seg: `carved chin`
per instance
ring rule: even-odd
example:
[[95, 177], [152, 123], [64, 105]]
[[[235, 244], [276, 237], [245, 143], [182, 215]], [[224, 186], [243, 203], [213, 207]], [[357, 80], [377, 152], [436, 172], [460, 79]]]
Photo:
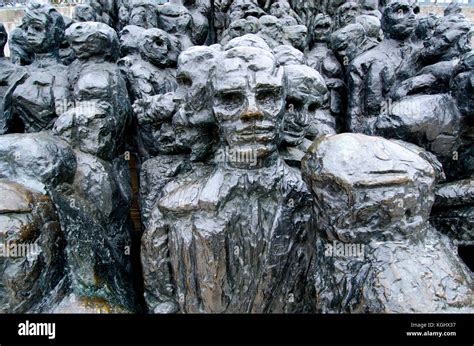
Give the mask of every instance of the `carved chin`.
[[230, 149], [240, 152], [251, 152], [259, 159], [264, 158], [268, 156], [277, 150], [277, 146], [276, 143], [271, 142], [269, 143], [252, 143], [246, 144], [232, 145], [231, 144]]

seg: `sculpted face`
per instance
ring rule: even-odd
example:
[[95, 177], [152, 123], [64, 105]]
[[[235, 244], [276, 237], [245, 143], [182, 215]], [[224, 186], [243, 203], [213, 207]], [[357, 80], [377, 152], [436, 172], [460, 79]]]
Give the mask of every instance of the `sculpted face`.
[[330, 17], [326, 15], [320, 14], [315, 18], [313, 30], [313, 40], [316, 42], [327, 42], [331, 34], [332, 28], [332, 21]]
[[118, 47], [119, 43], [117, 35], [114, 30], [105, 24], [96, 22], [84, 22], [74, 24], [66, 30], [66, 35], [68, 40], [78, 59], [86, 59], [93, 56], [101, 56], [105, 57], [114, 56], [118, 53]]
[[362, 11], [368, 11], [366, 12], [378, 10], [379, 8], [379, 1], [377, 0], [363, 0], [361, 1], [360, 2], [360, 6]]
[[142, 32], [146, 29], [133, 25], [126, 25], [120, 32], [120, 42], [121, 52], [122, 56], [127, 56], [125, 55], [131, 54], [139, 50], [140, 39]]
[[176, 141], [185, 148], [191, 148], [191, 157], [200, 157], [206, 154], [213, 143], [209, 138], [206, 129], [209, 125], [214, 126], [214, 119], [212, 114], [208, 84], [209, 78], [209, 72], [214, 65], [216, 56], [220, 53], [212, 48], [205, 46], [196, 46], [186, 50], [180, 55], [178, 60], [177, 79], [178, 87], [174, 97], [179, 100], [181, 105], [179, 111], [173, 116], [173, 123], [175, 131]]
[[242, 36], [246, 34], [249, 34], [257, 32], [257, 23], [255, 19], [254, 21], [247, 19], [240, 19], [236, 21], [231, 23], [229, 27], [229, 37], [234, 38]]
[[304, 65], [292, 65], [284, 67], [288, 82], [288, 92], [286, 98], [286, 110], [283, 125], [283, 138], [286, 143], [293, 146], [299, 145], [303, 140], [306, 134], [306, 130], [310, 124], [316, 117], [317, 111], [322, 108], [327, 101], [328, 91], [324, 81], [321, 76], [313, 69]]
[[217, 66], [212, 79], [212, 85], [214, 94], [213, 103], [213, 109], [220, 131], [223, 142], [233, 150], [254, 151], [258, 159], [264, 159], [277, 150], [284, 99], [284, 82], [282, 69], [277, 69], [273, 55], [262, 49], [250, 47], [237, 47], [225, 52], [223, 59]]
[[417, 17], [414, 11], [416, 7], [407, 0], [394, 0], [388, 4], [383, 13], [382, 20], [382, 29], [388, 37], [399, 40], [403, 40], [409, 37], [415, 30], [417, 23]]
[[175, 4], [168, 3], [161, 6], [159, 10], [159, 15], [160, 27], [164, 30], [169, 33], [187, 33], [190, 29], [192, 18], [189, 10], [183, 6]]
[[365, 38], [366, 32], [361, 24], [351, 24], [334, 32], [331, 37], [331, 47], [337, 55], [341, 61], [352, 61], [359, 53], [362, 43]]
[[271, 15], [278, 17], [280, 17], [279, 18], [290, 14], [291, 8], [288, 2], [275, 2], [275, 3], [271, 5], [270, 11], [269, 11]]
[[230, 16], [230, 22], [232, 22], [239, 19], [246, 18], [250, 16], [257, 17], [257, 18], [266, 14], [258, 5], [255, 0], [237, 0], [232, 2], [229, 10]]
[[307, 27], [304, 25], [294, 25], [296, 26], [291, 26], [286, 28], [286, 34], [291, 44], [296, 48], [302, 51], [305, 49], [307, 40], [307, 33], [308, 35]]
[[352, 23], [356, 20], [355, 19], [359, 13], [359, 6], [357, 3], [353, 2], [348, 2], [338, 8], [336, 16], [337, 16], [338, 22], [338, 27], [340, 28]]
[[96, 21], [97, 18], [96, 13], [93, 7], [89, 5], [83, 4], [81, 4], [76, 6], [73, 15], [73, 19], [76, 21]]
[[140, 1], [131, 2], [131, 11], [130, 16], [129, 25], [134, 25], [148, 29], [149, 28], [158, 27], [158, 21], [156, 8], [153, 3], [146, 1], [142, 1], [138, 0]]
[[268, 36], [269, 37], [274, 39], [278, 39], [281, 35], [282, 31], [282, 27], [280, 22], [276, 17], [272, 16], [263, 16], [258, 20], [260, 31], [261, 33]]
[[457, 45], [457, 50], [462, 54], [470, 52], [472, 49], [471, 43], [472, 41], [472, 32], [469, 32], [461, 36], [456, 45]]
[[58, 49], [64, 38], [64, 34], [65, 26], [63, 18], [54, 8], [45, 4], [33, 3], [28, 6], [22, 21], [21, 27], [25, 34], [28, 50], [34, 53], [40, 54], [53, 52]]
[[202, 111], [209, 111], [208, 107], [209, 103], [208, 87], [209, 71], [214, 63], [217, 52], [210, 47], [196, 46], [187, 50], [180, 55], [178, 61], [178, 67], [176, 77], [178, 85], [177, 93], [184, 102], [185, 107], [188, 114], [198, 113]]
[[35, 18], [33, 18], [23, 23], [25, 24], [24, 29], [26, 33], [27, 42], [32, 51], [38, 52], [43, 51], [45, 46], [49, 46], [48, 41], [48, 29], [45, 22], [42, 21]]
[[143, 33], [142, 37], [142, 41], [140, 44], [140, 51], [142, 56], [157, 66], [166, 66], [169, 60], [168, 58], [168, 54], [170, 46], [170, 41], [167, 35], [163, 30], [157, 29], [148, 29]]

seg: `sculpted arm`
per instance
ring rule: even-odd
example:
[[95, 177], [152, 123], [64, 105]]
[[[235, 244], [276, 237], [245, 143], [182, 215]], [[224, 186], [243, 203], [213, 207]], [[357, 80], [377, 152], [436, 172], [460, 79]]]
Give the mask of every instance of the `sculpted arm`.
[[145, 294], [145, 298], [147, 305], [156, 313], [173, 313], [177, 311], [178, 307], [175, 297], [175, 286], [172, 277], [171, 267], [168, 243], [168, 236], [169, 226], [164, 222], [163, 217], [158, 208], [154, 208], [151, 219], [145, 232], [142, 238], [142, 247], [141, 256], [143, 271]]
[[362, 127], [360, 123], [364, 110], [364, 102], [365, 96], [363, 74], [362, 69], [360, 65], [351, 64], [348, 69], [348, 88], [349, 92], [348, 99], [348, 112], [347, 123], [346, 125], [349, 131], [354, 132], [362, 132]]

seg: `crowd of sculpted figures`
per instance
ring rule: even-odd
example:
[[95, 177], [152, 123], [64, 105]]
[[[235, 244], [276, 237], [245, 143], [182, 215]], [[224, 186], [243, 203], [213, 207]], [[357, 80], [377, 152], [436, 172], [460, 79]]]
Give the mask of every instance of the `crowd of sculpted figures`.
[[[456, 0], [444, 9], [444, 15], [422, 14], [414, 0], [303, 1], [299, 0], [123, 0], [105, 1], [91, 0], [75, 6], [72, 18], [64, 17], [51, 5], [30, 1], [19, 26], [8, 34], [0, 23], [0, 245], [11, 250], [34, 243], [38, 250], [23, 256], [0, 256], [0, 311], [14, 313], [38, 312], [185, 313], [296, 313], [474, 312], [474, 275], [460, 254], [471, 252], [474, 239], [474, 58], [471, 45], [472, 27]], [[140, 227], [134, 227], [130, 215], [133, 197], [130, 160], [133, 156], [139, 180]], [[10, 58], [2, 53], [8, 41]]]

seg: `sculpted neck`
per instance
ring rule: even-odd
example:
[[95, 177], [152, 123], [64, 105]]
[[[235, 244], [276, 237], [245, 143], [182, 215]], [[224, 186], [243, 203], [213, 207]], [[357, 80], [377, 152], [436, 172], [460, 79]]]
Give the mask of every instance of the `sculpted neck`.
[[58, 55], [54, 52], [50, 52], [48, 53], [44, 53], [38, 54], [40, 53], [35, 54], [35, 64], [43, 66], [47, 66], [57, 64], [59, 61]]
[[278, 152], [273, 152], [263, 157], [259, 157], [255, 151], [249, 150], [241, 150], [232, 148], [232, 149], [228, 148], [221, 150], [219, 160], [223, 166], [229, 169], [256, 170], [264, 168], [268, 168], [273, 166], [277, 163], [278, 159]]
[[313, 48], [320, 47], [327, 47], [327, 42], [325, 41], [315, 41], [314, 44]]

